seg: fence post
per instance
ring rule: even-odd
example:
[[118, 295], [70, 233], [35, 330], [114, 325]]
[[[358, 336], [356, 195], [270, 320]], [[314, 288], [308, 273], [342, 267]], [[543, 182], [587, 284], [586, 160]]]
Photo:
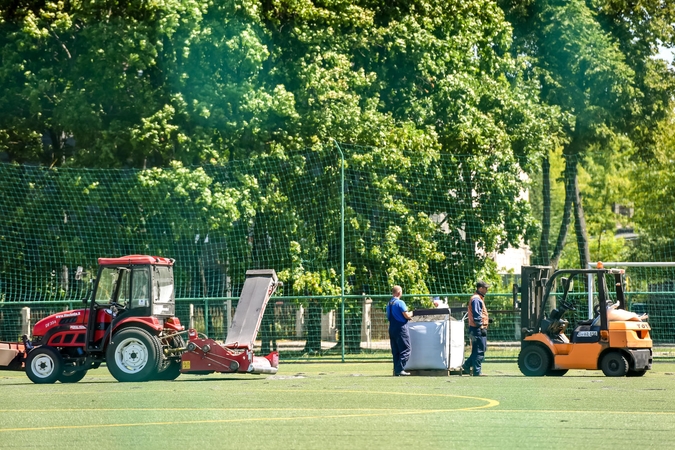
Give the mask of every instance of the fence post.
[[205, 299], [204, 304], [204, 314], [205, 328], [205, 332], [206, 336], [209, 336], [209, 308], [209, 304], [208, 299]]
[[226, 316], [226, 323], [225, 334], [224, 339], [226, 340], [229, 329], [231, 324], [232, 314], [232, 301], [233, 300], [229, 299], [225, 302]]
[[336, 313], [335, 310], [331, 310], [326, 313], [321, 315], [321, 336], [322, 340], [331, 341], [335, 341], [336, 337], [336, 321], [335, 317]]
[[365, 336], [365, 341], [368, 349], [372, 348], [371, 347], [371, 317], [372, 299], [368, 298], [364, 296], [362, 302], [362, 327], [361, 331], [362, 337]]
[[31, 336], [31, 328], [30, 324], [31, 320], [30, 307], [23, 307], [21, 310], [21, 336], [26, 335], [30, 340]]
[[303, 335], [304, 315], [304, 307], [301, 305], [299, 305], [297, 310], [296, 311], [295, 334], [296, 338], [297, 338], [301, 339]]
[[344, 158], [344, 154], [336, 140], [333, 140], [340, 154], [341, 199], [341, 211], [340, 215], [341, 223], [341, 227], [340, 231], [341, 235], [341, 325], [340, 329], [341, 355], [342, 362], [345, 362], [345, 260], [345, 215], [344, 211], [345, 207], [345, 197]]
[[189, 329], [194, 329], [194, 306], [193, 304], [189, 304]]

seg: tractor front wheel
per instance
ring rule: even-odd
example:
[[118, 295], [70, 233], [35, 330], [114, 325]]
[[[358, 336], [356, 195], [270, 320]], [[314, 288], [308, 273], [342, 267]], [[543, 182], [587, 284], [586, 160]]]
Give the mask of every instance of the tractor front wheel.
[[159, 369], [160, 357], [158, 353], [158, 347], [155, 343], [156, 338], [144, 329], [136, 328], [127, 328], [116, 333], [106, 351], [106, 364], [113, 377], [121, 382], [139, 382], [146, 381], [156, 375]]
[[63, 370], [63, 358], [57, 350], [51, 347], [44, 346], [33, 349], [28, 355], [25, 366], [26, 374], [30, 380], [37, 384], [51, 384], [56, 382]]
[[620, 377], [625, 376], [628, 372], [629, 367], [628, 362], [621, 352], [613, 351], [606, 354], [602, 359], [601, 364], [601, 368], [605, 376], [612, 377]]
[[546, 375], [550, 368], [551, 364], [551, 358], [549, 352], [539, 345], [528, 345], [521, 350], [518, 359], [518, 367], [523, 374], [527, 376], [542, 376]]

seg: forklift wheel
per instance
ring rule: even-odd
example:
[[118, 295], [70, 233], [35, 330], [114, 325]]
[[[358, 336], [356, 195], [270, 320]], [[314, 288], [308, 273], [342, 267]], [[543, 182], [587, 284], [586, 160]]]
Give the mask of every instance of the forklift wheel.
[[518, 366], [522, 373], [527, 376], [541, 376], [546, 375], [550, 368], [551, 364], [551, 358], [549, 352], [540, 345], [528, 345], [521, 350], [518, 359]]
[[641, 377], [645, 375], [647, 371], [648, 370], [629, 370], [626, 375], [628, 377]]
[[568, 371], [568, 369], [551, 369], [547, 371], [546, 375], [549, 376], [564, 376]]
[[621, 377], [627, 375], [629, 366], [627, 361], [623, 354], [617, 351], [612, 351], [604, 355], [601, 362], [601, 368], [605, 376], [612, 377]]

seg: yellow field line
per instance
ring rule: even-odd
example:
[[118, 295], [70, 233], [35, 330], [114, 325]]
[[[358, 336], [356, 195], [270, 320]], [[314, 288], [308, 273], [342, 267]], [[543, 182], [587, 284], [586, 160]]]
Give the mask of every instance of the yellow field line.
[[441, 410], [395, 411], [390, 411], [383, 413], [359, 414], [335, 415], [304, 416], [292, 417], [270, 418], [251, 418], [229, 419], [200, 420], [184, 421], [158, 422], [115, 424], [70, 425], [66, 426], [34, 427], [10, 428], [0, 429], [0, 433], [7, 432], [46, 431], [50, 431], [64, 429], [82, 429], [101, 428], [124, 427], [184, 425], [223, 423], [249, 422], [270, 421], [310, 420], [364, 417], [390, 416], [397, 415], [412, 415], [429, 414], [458, 411], [463, 411], [466, 409], [453, 409], [449, 410], [443, 409]]
[[[73, 429], [109, 428], [151, 426], [184, 425], [223, 423], [306, 420], [329, 419], [365, 417], [378, 417], [398, 415], [419, 415], [476, 410], [483, 407], [448, 409], [397, 411], [383, 409], [381, 413], [341, 414], [271, 418], [273, 417], [254, 418], [222, 419], [177, 421], [137, 423], [98, 424], [84, 425], [72, 425], [37, 427], [28, 427], [0, 429], [0, 433], [7, 432], [46, 431]], [[578, 413], [595, 414], [599, 412], [607, 414], [626, 414], [675, 415], [675, 412], [645, 412], [581, 410], [583, 411], [565, 411], [565, 413]], [[85, 411], [150, 411], [154, 410], [163, 411], [169, 411], [177, 409], [149, 408], [125, 408], [123, 409], [103, 409], [95, 410], [91, 409], [73, 410], [66, 409], [44, 410], [44, 412]], [[560, 414], [561, 410], [501, 410], [491, 409], [492, 412], [523, 413], [547, 413]], [[303, 411], [312, 409], [264, 408], [259, 409], [251, 408], [224, 408], [223, 411], [248, 411], [252, 410], [265, 411], [284, 410]], [[1, 410], [5, 412], [33, 412], [41, 410]], [[183, 409], [189, 411], [199, 410], [206, 411], [218, 411], [222, 409], [191, 409]], [[348, 411], [348, 409], [328, 409], [325, 411]], [[490, 400], [493, 405], [498, 405], [498, 401]]]
[[617, 411], [595, 410], [512, 410], [501, 409], [497, 410], [491, 410], [491, 412], [524, 413], [553, 413], [557, 414], [570, 413], [578, 414], [589, 413], [595, 414], [600, 413], [604, 414], [627, 415], [675, 415], [675, 411]]
[[[0, 413], [31, 413], [76, 412], [131, 412], [135, 411], [142, 412], [160, 411], [175, 412], [197, 412], [202, 411], [207, 412], [211, 411], [218, 412], [264, 411], [391, 411], [391, 408], [55, 408], [51, 409], [0, 409]], [[421, 411], [418, 409], [412, 409], [409, 411]]]
[[[349, 393], [440, 397], [468, 399], [484, 401], [485, 405], [471, 407], [451, 409], [417, 410], [367, 409], [328, 409], [324, 411], [380, 411], [382, 412], [351, 414], [339, 414], [273, 418], [268, 417], [262, 418], [247, 418], [181, 421], [114, 424], [70, 425], [43, 427], [0, 428], [0, 432], [51, 430], [68, 429], [87, 429], [96, 428], [152, 426], [195, 424], [271, 421], [307, 420], [364, 417], [370, 417], [400, 415], [413, 415], [475, 410], [495, 407], [499, 405], [499, 401], [475, 397], [446, 394], [421, 394], [393, 392], [341, 390], [336, 391], [320, 390], [277, 390], [281, 392], [294, 392]], [[46, 410], [26, 409], [0, 410], [2, 412], [20, 413], [25, 412], [68, 412], [83, 411], [90, 412], [103, 411], [107, 412], [130, 411], [275, 411], [279, 410], [310, 411], [321, 411], [321, 409], [257, 408], [132, 408], [106, 409], [95, 409], [91, 408], [81, 409], [50, 409]]]

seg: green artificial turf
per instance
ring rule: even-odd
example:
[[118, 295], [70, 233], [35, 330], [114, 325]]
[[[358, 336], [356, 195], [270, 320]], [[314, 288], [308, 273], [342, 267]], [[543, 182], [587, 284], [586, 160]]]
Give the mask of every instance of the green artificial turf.
[[563, 377], [522, 377], [515, 363], [485, 363], [486, 377], [391, 377], [391, 363], [281, 364], [278, 375], [265, 376], [215, 374], [206, 376], [182, 375], [172, 382], [117, 383], [104, 367], [90, 372], [77, 384], [33, 385], [23, 373], [0, 372], [0, 448], [189, 449], [329, 449], [512, 448], [516, 449], [567, 448], [673, 448], [675, 444], [675, 362], [658, 362], [643, 378], [607, 378], [599, 371], [571, 371]]

